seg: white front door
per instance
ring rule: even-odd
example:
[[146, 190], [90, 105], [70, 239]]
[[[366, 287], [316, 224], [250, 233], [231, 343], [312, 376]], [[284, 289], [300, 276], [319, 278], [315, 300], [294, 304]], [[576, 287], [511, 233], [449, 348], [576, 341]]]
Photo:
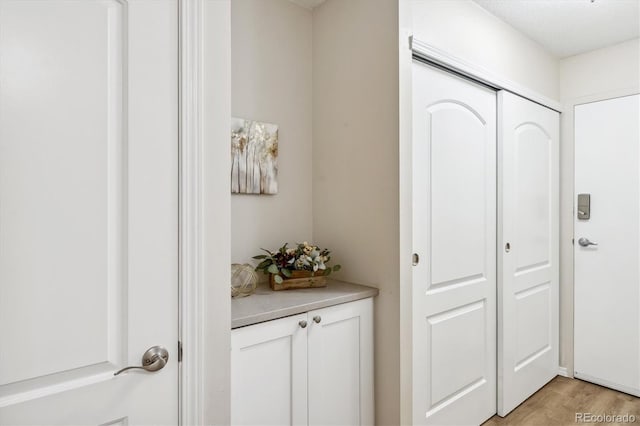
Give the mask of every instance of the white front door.
[[[97, 425], [178, 424], [178, 283], [178, 141], [177, 137], [178, 23], [176, 0], [106, 0], [84, 1], [58, 0], [0, 0], [0, 424]], [[159, 371], [130, 370], [114, 377], [115, 370], [141, 364], [142, 353], [156, 344], [168, 349], [168, 363]]]
[[413, 64], [413, 250], [420, 258], [413, 270], [413, 424], [441, 425], [446, 424], [464, 425], [479, 424], [496, 413], [496, 93], [492, 90], [418, 62]]
[[[640, 171], [640, 94], [575, 106], [575, 239], [574, 246], [575, 268], [575, 308], [574, 373], [576, 377], [640, 396]], [[578, 194], [590, 194], [589, 218], [578, 218], [578, 210], [588, 213], [577, 202]]]
[[558, 260], [559, 188], [558, 184], [559, 160], [559, 113], [508, 92], [502, 91], [498, 93], [499, 136], [498, 141], [499, 164], [498, 189], [498, 245], [498, 414], [504, 416], [558, 374], [559, 293]]

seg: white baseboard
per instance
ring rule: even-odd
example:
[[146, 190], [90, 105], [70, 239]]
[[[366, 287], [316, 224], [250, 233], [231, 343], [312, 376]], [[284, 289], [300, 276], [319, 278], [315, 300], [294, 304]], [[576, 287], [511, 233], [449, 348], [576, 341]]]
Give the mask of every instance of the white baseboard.
[[566, 367], [559, 367], [558, 370], [558, 375], [565, 377], [570, 377], [569, 375]]
[[596, 384], [602, 386], [606, 387], [635, 396], [640, 397], [640, 389], [633, 388], [615, 383], [592, 376], [580, 373], [575, 375], [575, 378]]

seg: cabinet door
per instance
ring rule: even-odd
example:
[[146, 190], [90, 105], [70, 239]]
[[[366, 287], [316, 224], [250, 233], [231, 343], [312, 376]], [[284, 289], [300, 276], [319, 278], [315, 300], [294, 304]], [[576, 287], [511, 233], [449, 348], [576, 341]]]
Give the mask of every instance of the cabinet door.
[[309, 312], [308, 351], [309, 395], [309, 425], [373, 425], [373, 419], [373, 303], [371, 298]]
[[308, 318], [306, 314], [294, 316], [232, 330], [231, 377], [231, 424], [236, 425], [307, 425], [307, 329], [302, 327]]

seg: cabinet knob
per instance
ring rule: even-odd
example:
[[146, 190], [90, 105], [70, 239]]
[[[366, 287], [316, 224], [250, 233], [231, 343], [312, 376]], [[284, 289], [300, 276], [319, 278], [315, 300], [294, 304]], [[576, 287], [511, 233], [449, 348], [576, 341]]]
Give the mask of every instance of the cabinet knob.
[[303, 320], [299, 322], [299, 326], [302, 328], [306, 328], [307, 326], [307, 321], [305, 320]]
[[313, 320], [316, 323], [320, 323], [321, 321], [321, 317], [319, 316], [315, 316], [314, 315]]

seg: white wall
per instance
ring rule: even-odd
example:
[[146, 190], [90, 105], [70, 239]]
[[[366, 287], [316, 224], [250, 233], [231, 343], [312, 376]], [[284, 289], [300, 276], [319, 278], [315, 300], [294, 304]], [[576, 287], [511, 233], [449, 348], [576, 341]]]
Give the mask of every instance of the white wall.
[[638, 90], [640, 82], [640, 39], [634, 39], [622, 43], [567, 58], [560, 60], [560, 94], [563, 102], [575, 99], [607, 96], [621, 91], [627, 94]]
[[533, 41], [484, 9], [471, 0], [413, 0], [412, 5], [414, 18], [413, 23], [414, 37], [488, 70], [495, 75], [515, 82], [554, 100], [559, 100], [558, 71], [558, 60]]
[[563, 111], [561, 118], [562, 135], [560, 167], [561, 190], [560, 258], [561, 306], [560, 310], [561, 330], [560, 364], [567, 368], [569, 375], [573, 374], [573, 291], [574, 285], [573, 266], [573, 246], [571, 242], [573, 237], [574, 169], [574, 131], [573, 122], [575, 105], [584, 103], [633, 94], [640, 92], [640, 38], [619, 44], [567, 58], [560, 61], [560, 92]]
[[279, 167], [278, 180], [279, 190], [277, 195], [257, 195], [235, 194], [231, 196], [231, 261], [237, 263], [247, 263], [253, 255], [259, 254], [259, 247], [276, 249], [286, 242], [292, 243], [312, 240], [312, 165], [311, 160], [312, 138], [312, 12], [286, 0], [232, 0], [231, 5], [232, 90], [232, 116], [279, 124]]
[[[376, 301], [376, 423], [384, 425], [410, 421], [411, 370], [407, 366], [410, 361], [410, 329], [400, 325], [401, 305], [407, 307], [410, 296], [406, 291], [410, 269], [410, 229], [399, 224], [410, 222], [406, 192], [410, 191], [409, 170], [399, 164], [401, 158], [410, 158], [411, 109], [407, 94], [411, 90], [410, 75], [398, 58], [411, 62], [405, 32], [399, 36], [399, 30], [408, 31], [412, 25], [415, 37], [552, 99], [559, 100], [558, 61], [539, 46], [471, 1], [447, 0], [420, 0], [393, 2], [382, 0], [329, 0], [313, 12], [313, 173], [314, 240], [333, 249], [335, 256], [345, 267], [341, 273], [341, 279], [379, 287], [380, 295]], [[400, 116], [401, 101], [405, 112]]]
[[334, 256], [343, 266], [339, 278], [380, 288], [380, 294], [375, 300], [375, 351], [376, 425], [400, 425], [399, 231], [398, 56], [398, 2], [386, 0], [329, 0], [313, 11], [313, 211], [314, 240], [333, 249]]

